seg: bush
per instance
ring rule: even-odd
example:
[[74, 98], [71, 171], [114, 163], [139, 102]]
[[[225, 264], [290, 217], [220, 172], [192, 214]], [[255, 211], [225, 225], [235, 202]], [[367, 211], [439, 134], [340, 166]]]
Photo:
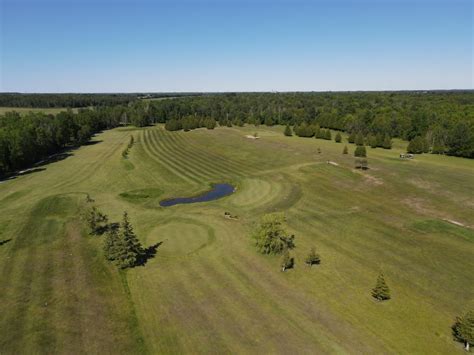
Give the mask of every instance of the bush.
[[316, 254], [315, 249], [316, 248], [311, 248], [311, 249], [308, 255], [305, 260], [305, 263], [311, 267], [312, 265], [316, 264], [316, 265], [320, 264], [320, 258], [319, 254]]
[[294, 264], [294, 258], [292, 257], [290, 257], [289, 250], [287, 249], [286, 248], [283, 254], [281, 263], [282, 271], [284, 272], [288, 269], [293, 268]]
[[291, 129], [289, 125], [286, 125], [284, 132], [284, 135], [287, 136], [292, 136], [292, 134], [293, 134]]

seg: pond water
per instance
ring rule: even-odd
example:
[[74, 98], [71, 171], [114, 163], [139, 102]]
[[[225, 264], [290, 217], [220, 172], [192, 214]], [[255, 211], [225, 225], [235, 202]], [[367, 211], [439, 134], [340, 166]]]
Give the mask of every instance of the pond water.
[[235, 191], [235, 187], [229, 184], [224, 183], [222, 184], [213, 184], [212, 189], [200, 195], [192, 197], [185, 197], [173, 198], [160, 201], [160, 206], [167, 207], [179, 204], [185, 204], [201, 202], [206, 202], [218, 199], [231, 194]]

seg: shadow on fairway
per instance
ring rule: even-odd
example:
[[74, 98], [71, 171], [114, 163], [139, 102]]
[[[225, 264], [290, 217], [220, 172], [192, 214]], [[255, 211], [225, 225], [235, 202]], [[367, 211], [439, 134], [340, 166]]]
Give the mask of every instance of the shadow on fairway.
[[12, 240], [13, 239], [7, 239], [5, 240], [1, 240], [0, 242], [0, 246], [4, 245], [5, 244], [6, 244]]
[[165, 241], [162, 241], [150, 246], [145, 249], [145, 253], [140, 263], [139, 264], [140, 266], [144, 266], [148, 261], [148, 260], [153, 258], [156, 256], [157, 250], [164, 242]]

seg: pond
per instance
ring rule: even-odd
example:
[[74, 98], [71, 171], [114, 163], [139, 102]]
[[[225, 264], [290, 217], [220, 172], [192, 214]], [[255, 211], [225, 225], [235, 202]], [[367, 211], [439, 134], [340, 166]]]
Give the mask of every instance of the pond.
[[160, 206], [165, 207], [173, 206], [179, 204], [187, 204], [192, 203], [213, 201], [231, 194], [235, 191], [235, 187], [229, 184], [224, 183], [222, 184], [213, 184], [212, 189], [204, 193], [197, 196], [191, 197], [183, 197], [167, 199], [160, 201]]

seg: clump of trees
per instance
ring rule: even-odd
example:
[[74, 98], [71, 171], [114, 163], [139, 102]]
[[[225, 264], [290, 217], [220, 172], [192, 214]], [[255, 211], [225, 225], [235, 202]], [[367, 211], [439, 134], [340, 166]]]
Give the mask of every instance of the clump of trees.
[[465, 314], [457, 318], [453, 326], [452, 327], [454, 338], [459, 341], [464, 343], [466, 352], [470, 350], [470, 345], [474, 345], [474, 310], [470, 310]]
[[407, 147], [407, 152], [410, 153], [415, 154], [428, 153], [429, 151], [429, 145], [426, 139], [422, 138], [421, 136], [417, 136], [410, 141]]
[[377, 278], [376, 284], [374, 288], [372, 290], [372, 297], [379, 301], [389, 300], [391, 298], [390, 291], [390, 290], [385, 280], [383, 273], [380, 273]]
[[146, 252], [139, 241], [133, 230], [133, 228], [129, 220], [127, 212], [124, 212], [122, 221], [118, 228], [110, 228], [106, 235], [103, 248], [106, 259], [115, 263], [121, 269], [131, 268], [143, 263], [146, 257]]
[[262, 217], [259, 224], [251, 234], [258, 252], [265, 254], [280, 254], [295, 247], [294, 239], [294, 235], [290, 235], [283, 226], [284, 220], [284, 215], [281, 213], [270, 213], [272, 214], [267, 214]]

